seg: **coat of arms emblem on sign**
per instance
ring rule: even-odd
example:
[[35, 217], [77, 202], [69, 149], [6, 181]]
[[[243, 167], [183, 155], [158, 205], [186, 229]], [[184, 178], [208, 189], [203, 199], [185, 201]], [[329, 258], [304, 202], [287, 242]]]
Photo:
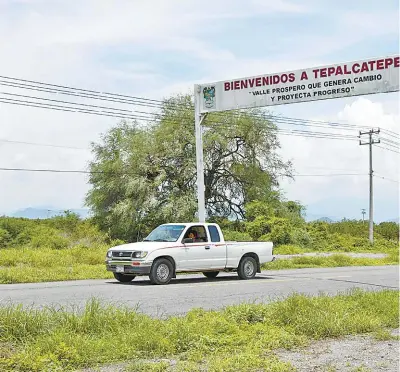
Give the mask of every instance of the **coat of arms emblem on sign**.
[[209, 86], [203, 88], [204, 106], [209, 109], [216, 108], [215, 95], [215, 86]]

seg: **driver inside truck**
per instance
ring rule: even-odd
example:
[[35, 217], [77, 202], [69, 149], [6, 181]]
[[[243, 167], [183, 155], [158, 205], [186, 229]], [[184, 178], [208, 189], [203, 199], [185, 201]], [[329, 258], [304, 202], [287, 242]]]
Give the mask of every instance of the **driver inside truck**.
[[198, 237], [197, 231], [193, 229], [190, 229], [188, 232], [188, 233], [187, 237], [193, 239], [193, 242], [199, 242], [201, 241]]

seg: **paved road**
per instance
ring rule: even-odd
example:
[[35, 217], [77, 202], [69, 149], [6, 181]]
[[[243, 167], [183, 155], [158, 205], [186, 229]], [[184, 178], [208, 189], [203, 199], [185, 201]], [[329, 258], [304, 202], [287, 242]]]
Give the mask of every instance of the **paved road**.
[[316, 294], [321, 291], [331, 294], [355, 287], [371, 290], [392, 289], [399, 289], [399, 266], [376, 266], [374, 267], [353, 267], [306, 269], [267, 271], [258, 274], [254, 280], [244, 281], [239, 280], [235, 274], [223, 274], [215, 279], [208, 279], [200, 275], [187, 275], [174, 280], [167, 286], [154, 286], [150, 284], [147, 278], [136, 278], [132, 283], [122, 284], [114, 280], [94, 280], [25, 284], [0, 285], [0, 305], [11, 302], [37, 306], [44, 306], [54, 304], [82, 306], [91, 297], [97, 297], [109, 303], [123, 304], [133, 307], [139, 306], [138, 311], [154, 316], [160, 316], [182, 314], [193, 308], [200, 307], [207, 309], [217, 308], [242, 302], [265, 302], [286, 296], [294, 292]]

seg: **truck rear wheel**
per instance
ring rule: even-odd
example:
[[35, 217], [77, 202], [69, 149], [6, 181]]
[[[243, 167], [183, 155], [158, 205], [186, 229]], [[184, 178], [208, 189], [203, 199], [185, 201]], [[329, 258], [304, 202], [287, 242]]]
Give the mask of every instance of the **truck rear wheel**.
[[247, 257], [243, 257], [239, 264], [237, 272], [240, 279], [241, 279], [245, 280], [254, 278], [256, 276], [257, 268], [257, 264], [256, 260], [252, 257], [248, 256]]
[[115, 271], [113, 274], [116, 280], [118, 280], [120, 282], [130, 282], [136, 277], [133, 275], [127, 275], [119, 273], [115, 273]]
[[153, 264], [149, 275], [150, 281], [153, 284], [161, 285], [164, 284], [168, 284], [170, 281], [173, 275], [173, 266], [170, 260], [163, 258], [161, 258], [156, 260]]
[[213, 278], [217, 277], [217, 276], [219, 273], [219, 271], [211, 271], [213, 272], [209, 271], [211, 272], [203, 272], [203, 275], [208, 278]]

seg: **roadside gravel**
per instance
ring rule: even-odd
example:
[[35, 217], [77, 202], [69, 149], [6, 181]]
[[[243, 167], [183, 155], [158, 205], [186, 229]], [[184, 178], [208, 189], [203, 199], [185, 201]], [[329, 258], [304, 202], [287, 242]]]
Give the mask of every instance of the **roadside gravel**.
[[[399, 372], [399, 340], [392, 340], [378, 341], [370, 335], [355, 335], [337, 339], [327, 339], [312, 343], [310, 346], [304, 349], [294, 351], [282, 350], [277, 351], [276, 354], [281, 360], [290, 362], [296, 368], [298, 372], [334, 372], [338, 371], [349, 372], [373, 372], [377, 371], [394, 372]], [[393, 336], [399, 335], [399, 329], [392, 331]]]

